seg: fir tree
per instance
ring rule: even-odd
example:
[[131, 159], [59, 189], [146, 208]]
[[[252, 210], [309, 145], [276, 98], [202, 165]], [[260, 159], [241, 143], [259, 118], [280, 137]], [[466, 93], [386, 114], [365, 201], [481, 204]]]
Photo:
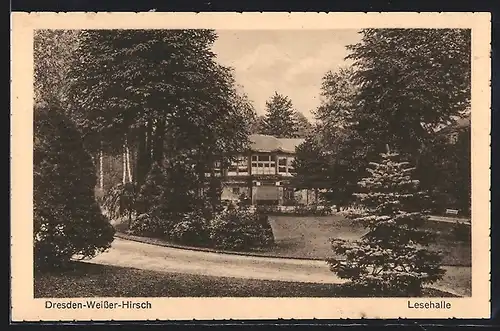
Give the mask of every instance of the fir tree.
[[287, 97], [276, 92], [267, 103], [266, 101], [266, 113], [261, 130], [263, 134], [271, 135], [280, 138], [293, 138], [297, 136], [298, 126], [295, 117], [295, 112], [291, 100]]
[[353, 242], [337, 239], [331, 240], [334, 252], [345, 259], [335, 258], [328, 261], [332, 271], [342, 278], [350, 280], [349, 284], [357, 291], [364, 291], [370, 295], [395, 296], [420, 296], [424, 283], [432, 283], [441, 278], [445, 271], [440, 268], [441, 258], [437, 252], [430, 251], [427, 246], [432, 241], [433, 233], [422, 227], [426, 219], [425, 213], [419, 210], [417, 202], [426, 196], [418, 190], [418, 181], [412, 179], [411, 174], [414, 168], [409, 167], [408, 162], [400, 162], [397, 153], [388, 152], [383, 154], [381, 163], [369, 163], [373, 168], [368, 169], [370, 176], [361, 180], [359, 184], [363, 192], [355, 194], [367, 211], [353, 220], [361, 222], [367, 227], [368, 231], [361, 239]]

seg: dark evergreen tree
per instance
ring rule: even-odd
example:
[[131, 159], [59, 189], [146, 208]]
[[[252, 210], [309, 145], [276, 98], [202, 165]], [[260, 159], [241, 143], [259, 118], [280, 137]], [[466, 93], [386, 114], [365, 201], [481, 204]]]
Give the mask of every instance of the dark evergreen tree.
[[381, 163], [371, 163], [372, 167], [368, 169], [370, 176], [362, 179], [360, 183], [361, 192], [356, 194], [367, 211], [361, 215], [357, 215], [356, 221], [365, 224], [368, 231], [360, 240], [352, 241], [332, 239], [333, 249], [337, 257], [329, 260], [331, 270], [343, 278], [349, 280], [348, 285], [359, 292], [379, 296], [420, 296], [423, 285], [439, 280], [445, 272], [441, 267], [441, 258], [439, 254], [428, 249], [428, 245], [433, 241], [433, 233], [423, 226], [426, 219], [425, 211], [419, 210], [420, 204], [415, 202], [425, 198], [424, 194], [418, 190], [418, 181], [413, 179], [411, 175], [413, 170], [407, 162], [400, 161], [398, 153], [383, 153]]
[[94, 165], [90, 156], [84, 148], [80, 134], [74, 125], [58, 107], [45, 104], [38, 104], [34, 111], [34, 245], [35, 266], [40, 267], [52, 267], [64, 265], [74, 255], [84, 258], [92, 257], [108, 248], [113, 240], [114, 230], [107, 219], [103, 216], [94, 196], [94, 189], [96, 182], [96, 177]]
[[276, 92], [266, 103], [266, 113], [262, 129], [263, 134], [274, 136], [278, 138], [293, 138], [297, 136], [298, 127], [295, 118], [295, 112], [291, 100], [287, 97]]
[[297, 111], [294, 113], [294, 117], [297, 128], [297, 132], [296, 132], [295, 136], [299, 138], [305, 138], [312, 134], [313, 129], [313, 125], [311, 123], [303, 113]]
[[251, 134], [264, 134], [265, 116], [260, 116], [256, 115], [254, 120], [251, 124], [250, 126], [250, 130], [249, 130]]
[[306, 138], [304, 142], [297, 147], [295, 157], [293, 163], [294, 175], [291, 179], [292, 186], [298, 189], [303, 189], [316, 190], [316, 199], [318, 196], [318, 189], [328, 188], [332, 185], [329, 182], [329, 170], [330, 162], [328, 161], [328, 157], [324, 152], [316, 136], [311, 135]]

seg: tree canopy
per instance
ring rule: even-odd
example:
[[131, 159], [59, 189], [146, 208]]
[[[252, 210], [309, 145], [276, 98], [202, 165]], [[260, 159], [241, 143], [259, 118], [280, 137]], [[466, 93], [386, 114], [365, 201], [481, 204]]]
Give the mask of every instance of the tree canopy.
[[69, 86], [68, 77], [69, 72], [73, 59], [74, 53], [78, 45], [80, 35], [78, 30], [34, 30], [34, 37], [33, 53], [34, 59], [34, 91], [36, 103], [59, 104], [63, 106], [67, 106], [68, 90]]
[[[403, 157], [416, 163], [418, 180], [427, 173], [437, 171], [436, 163], [429, 161], [430, 150], [435, 141], [436, 130], [451, 123], [457, 117], [467, 113], [470, 107], [470, 31], [458, 29], [363, 29], [360, 43], [347, 46], [349, 54], [346, 58], [353, 62], [352, 66], [340, 68], [336, 71], [328, 71], [323, 77], [321, 93], [321, 103], [315, 112], [317, 130], [313, 133], [321, 143], [322, 153], [330, 155], [328, 166], [322, 168], [329, 172], [322, 175], [338, 183], [328, 192], [332, 200], [349, 196], [359, 179], [363, 177], [369, 160], [385, 150], [386, 144], [401, 152]], [[469, 168], [461, 166], [462, 175], [456, 178], [468, 178]], [[430, 189], [434, 186], [423, 179], [422, 184], [425, 189]], [[467, 154], [461, 154], [462, 159], [468, 159]]]
[[205, 160], [214, 155], [242, 150], [247, 142], [248, 128], [253, 109], [248, 99], [237, 90], [231, 70], [217, 63], [211, 47], [217, 37], [214, 31], [208, 30], [89, 30], [82, 33], [76, 55], [76, 61], [72, 66], [70, 76], [72, 80], [71, 97], [74, 107], [73, 117], [84, 135], [87, 146], [92, 150], [104, 148], [111, 152], [119, 151], [125, 139], [138, 148], [138, 178], [143, 181], [153, 161], [162, 162], [165, 155], [194, 154]]
[[295, 111], [291, 100], [286, 96], [275, 92], [273, 96], [266, 102], [266, 114], [263, 122], [262, 133], [265, 134], [274, 136], [278, 138], [293, 138], [297, 136], [298, 126], [295, 119]]
[[437, 126], [448, 124], [453, 116], [458, 116], [470, 107], [471, 77], [470, 57], [471, 53], [470, 30], [464, 29], [366, 29], [362, 32], [362, 39], [358, 44], [347, 46], [350, 53], [347, 58], [354, 61], [353, 81], [360, 87], [356, 100], [356, 129], [378, 144], [379, 149], [383, 149], [386, 143], [392, 144], [402, 152], [413, 154], [420, 149], [422, 144], [426, 142]]

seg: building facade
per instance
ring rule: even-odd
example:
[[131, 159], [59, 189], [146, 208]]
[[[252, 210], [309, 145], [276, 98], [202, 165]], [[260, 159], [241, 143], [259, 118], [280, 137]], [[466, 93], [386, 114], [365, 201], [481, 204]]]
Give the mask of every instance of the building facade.
[[225, 169], [219, 169], [223, 175], [224, 181], [221, 200], [228, 201], [236, 201], [242, 199], [246, 199], [254, 205], [285, 205], [306, 204], [312, 194], [306, 190], [296, 191], [289, 181], [293, 176], [293, 162], [295, 154], [295, 148], [304, 141], [304, 139], [292, 138], [278, 138], [266, 135], [257, 134], [249, 136], [250, 148], [248, 152], [241, 155]]

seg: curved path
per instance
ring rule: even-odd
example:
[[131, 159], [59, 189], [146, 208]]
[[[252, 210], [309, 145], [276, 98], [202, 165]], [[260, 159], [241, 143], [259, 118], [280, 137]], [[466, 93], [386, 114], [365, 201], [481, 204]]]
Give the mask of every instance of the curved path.
[[[88, 261], [92, 263], [134, 268], [153, 271], [183, 273], [211, 276], [298, 282], [311, 283], [340, 283], [345, 282], [331, 272], [326, 262], [310, 260], [297, 260], [282, 258], [273, 258], [224, 254], [189, 250], [159, 246], [116, 238], [115, 239], [110, 250]], [[461, 295], [471, 295], [465, 291], [458, 291], [446, 278], [442, 284], [434, 287], [453, 293]], [[456, 282], [452, 278], [452, 283]], [[451, 290], [451, 286], [455, 291]]]

